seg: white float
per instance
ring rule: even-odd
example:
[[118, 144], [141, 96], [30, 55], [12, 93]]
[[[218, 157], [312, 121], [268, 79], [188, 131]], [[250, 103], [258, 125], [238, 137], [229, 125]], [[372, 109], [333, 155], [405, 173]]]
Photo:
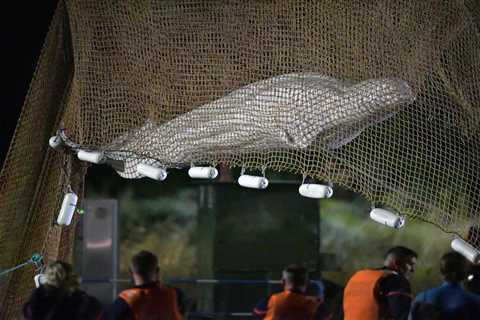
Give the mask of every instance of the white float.
[[405, 218], [398, 215], [397, 214], [387, 210], [386, 209], [374, 208], [370, 213], [370, 218], [375, 221], [379, 223], [393, 228], [398, 229], [404, 226], [405, 222]]
[[162, 181], [166, 179], [167, 177], [167, 172], [164, 168], [157, 167], [143, 163], [141, 163], [137, 165], [137, 173], [155, 180]]
[[50, 137], [49, 142], [49, 146], [54, 149], [57, 150], [63, 147], [64, 145], [63, 141], [60, 136], [57, 135], [55, 136]]
[[194, 179], [215, 179], [218, 175], [218, 171], [216, 168], [212, 167], [191, 167], [188, 172], [189, 176]]
[[103, 153], [101, 152], [95, 151], [91, 151], [79, 150], [77, 154], [78, 159], [88, 162], [92, 163], [97, 164], [103, 163], [105, 159]]
[[73, 215], [75, 213], [76, 205], [78, 200], [78, 196], [75, 193], [71, 192], [69, 193], [68, 193], [64, 196], [61, 208], [59, 214], [57, 218], [57, 224], [60, 225], [70, 225]]
[[238, 182], [239, 185], [244, 187], [258, 189], [263, 189], [267, 188], [268, 184], [269, 184], [268, 179], [262, 176], [258, 176], [246, 175], [244, 174], [239, 177]]
[[34, 276], [34, 280], [36, 288], [40, 287], [40, 285], [42, 285], [46, 283], [46, 276], [43, 274], [38, 274]]
[[299, 194], [305, 197], [318, 199], [325, 198], [330, 198], [333, 194], [333, 188], [327, 185], [315, 184], [302, 184], [299, 188]]
[[475, 264], [480, 263], [480, 251], [475, 248], [471, 245], [462, 239], [460, 238], [455, 238], [451, 243], [451, 248], [455, 251], [463, 255], [466, 259]]

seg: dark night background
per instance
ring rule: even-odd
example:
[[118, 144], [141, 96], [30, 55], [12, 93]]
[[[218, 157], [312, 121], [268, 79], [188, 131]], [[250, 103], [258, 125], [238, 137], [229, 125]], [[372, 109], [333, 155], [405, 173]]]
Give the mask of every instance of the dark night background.
[[37, 63], [38, 58], [46, 36], [50, 23], [52, 17], [56, 7], [58, 0], [43, 0], [41, 1], [17, 1], [14, 8], [5, 9], [3, 13], [6, 22], [2, 29], [2, 34], [3, 44], [2, 44], [4, 71], [4, 86], [1, 92], [2, 98], [0, 122], [0, 163], [3, 164], [8, 148], [16, 126], [17, 121]]

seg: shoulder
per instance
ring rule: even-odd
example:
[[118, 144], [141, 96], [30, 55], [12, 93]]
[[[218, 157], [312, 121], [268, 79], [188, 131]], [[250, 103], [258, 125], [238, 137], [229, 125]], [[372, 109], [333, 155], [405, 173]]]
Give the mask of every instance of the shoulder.
[[397, 298], [401, 297], [410, 299], [413, 299], [411, 288], [409, 281], [404, 277], [395, 273], [390, 273], [384, 277], [380, 280], [378, 290], [379, 288], [379, 294], [386, 297], [391, 298]]
[[389, 273], [383, 270], [379, 269], [364, 269], [356, 272], [351, 276], [348, 282], [351, 283], [355, 283], [367, 281], [375, 281], [388, 275]]
[[414, 300], [414, 302], [420, 302], [425, 301], [427, 300], [427, 296], [429, 296], [429, 294], [428, 294], [430, 290], [424, 290], [426, 291], [419, 292], [416, 296]]
[[282, 291], [274, 293], [273, 292], [270, 296], [269, 294], [269, 299], [273, 299], [287, 295], [287, 291]]
[[425, 290], [421, 292], [415, 297], [415, 301], [418, 302], [425, 302], [438, 304], [440, 302], [438, 301], [443, 301], [444, 299], [452, 296], [452, 294], [455, 295], [455, 293], [453, 293], [447, 289], [441, 286], [437, 287], [436, 287]]
[[395, 289], [404, 288], [410, 290], [410, 284], [408, 280], [404, 277], [396, 273], [386, 273], [386, 274], [381, 281], [381, 286], [385, 288], [390, 288]]
[[133, 294], [138, 294], [138, 289], [136, 288], [129, 288], [124, 290], [119, 293], [119, 297], [126, 296], [135, 295]]
[[123, 290], [123, 291], [119, 293], [118, 298], [122, 299], [123, 301], [129, 305], [134, 305], [137, 303], [144, 297], [145, 293], [141, 288], [131, 288], [129, 289]]
[[112, 303], [112, 305], [120, 307], [127, 306], [128, 306], [127, 302], [121, 297], [120, 296], [116, 298]]

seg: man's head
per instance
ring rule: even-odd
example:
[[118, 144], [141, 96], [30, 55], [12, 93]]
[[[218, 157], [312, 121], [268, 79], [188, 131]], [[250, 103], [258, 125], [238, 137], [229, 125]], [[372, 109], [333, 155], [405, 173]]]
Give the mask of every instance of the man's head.
[[296, 290], [305, 291], [308, 283], [308, 274], [306, 268], [298, 265], [291, 265], [283, 270], [282, 277], [282, 282], [286, 290], [292, 290], [290, 289]]
[[408, 248], [402, 246], [398, 246], [392, 248], [388, 250], [385, 256], [385, 260], [384, 265], [388, 268], [394, 270], [408, 279], [414, 273], [415, 269], [416, 261], [418, 256], [416, 252]]
[[150, 282], [154, 282], [159, 280], [159, 271], [158, 260], [156, 256], [152, 253], [148, 251], [141, 251], [134, 255], [131, 260], [130, 270], [134, 279], [135, 284], [139, 285]]
[[454, 283], [458, 283], [462, 281], [466, 278], [467, 262], [465, 258], [461, 254], [452, 251], [447, 253], [442, 256], [440, 263], [440, 270], [443, 276], [446, 281]]

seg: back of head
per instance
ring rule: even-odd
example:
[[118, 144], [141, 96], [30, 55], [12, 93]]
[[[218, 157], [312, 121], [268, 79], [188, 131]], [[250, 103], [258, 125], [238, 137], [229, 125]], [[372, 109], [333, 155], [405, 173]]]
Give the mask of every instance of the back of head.
[[385, 256], [384, 266], [390, 269], [394, 270], [408, 279], [414, 273], [415, 269], [416, 259], [418, 256], [416, 252], [406, 247], [401, 246], [397, 246], [388, 250]]
[[71, 265], [65, 262], [61, 261], [55, 261], [47, 265], [44, 273], [45, 275], [45, 284], [53, 287], [65, 289], [73, 291], [78, 288], [80, 282], [78, 276], [74, 273]]
[[145, 281], [151, 280], [156, 274], [158, 270], [158, 260], [156, 256], [152, 253], [148, 251], [143, 250], [133, 256], [131, 260], [131, 268], [132, 272], [138, 275]]
[[442, 256], [440, 264], [440, 270], [442, 274], [446, 281], [452, 282], [454, 283], [458, 283], [464, 280], [466, 276], [466, 270], [467, 266], [465, 258], [461, 254], [452, 251], [447, 253]]
[[417, 258], [418, 254], [413, 250], [403, 246], [397, 246], [388, 250], [385, 255], [385, 259], [388, 260], [389, 258], [393, 258], [399, 260], [406, 260], [412, 258], [412, 257]]
[[283, 272], [282, 278], [284, 281], [286, 286], [288, 286], [292, 288], [297, 289], [307, 285], [308, 279], [307, 269], [299, 265], [289, 265]]

